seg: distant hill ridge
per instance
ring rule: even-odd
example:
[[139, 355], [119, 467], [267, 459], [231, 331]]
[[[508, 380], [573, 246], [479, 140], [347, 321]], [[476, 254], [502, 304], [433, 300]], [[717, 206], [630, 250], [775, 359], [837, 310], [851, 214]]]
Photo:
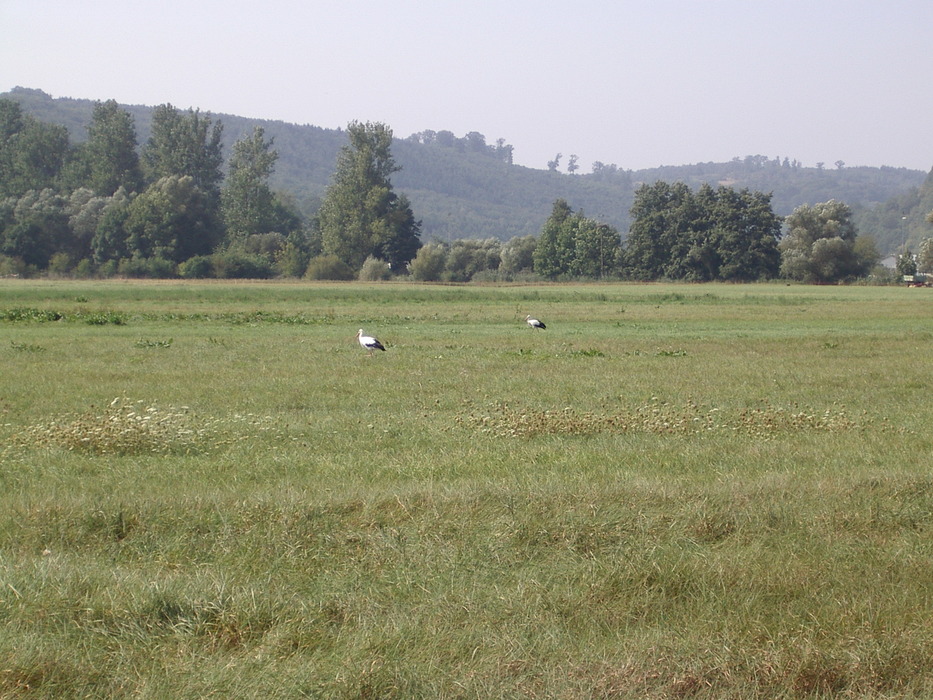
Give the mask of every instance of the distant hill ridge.
[[[424, 141], [421, 135], [395, 136], [392, 153], [401, 169], [392, 179], [397, 190], [407, 194], [417, 217], [422, 219], [422, 239], [497, 238], [502, 240], [539, 232], [556, 199], [564, 198], [572, 208], [618, 228], [625, 236], [635, 187], [644, 182], [681, 181], [695, 188], [704, 183], [771, 192], [774, 212], [785, 216], [801, 204], [837, 199], [846, 202], [871, 225], [880, 251], [889, 254], [916, 236], [918, 214], [905, 218], [877, 216], [879, 210], [919, 206], [927, 173], [903, 168], [846, 167], [808, 168], [788, 159], [748, 156], [723, 163], [703, 163], [629, 171], [615, 165], [597, 165], [593, 173], [570, 174], [509, 164], [492, 146], [482, 148], [484, 136], [474, 133], [471, 138]], [[271, 184], [276, 189], [292, 193], [298, 206], [307, 214], [314, 212], [329, 182], [339, 150], [346, 142], [345, 131], [201, 111], [224, 124], [224, 154], [230, 155], [233, 143], [260, 124], [280, 155]], [[52, 97], [40, 90], [18, 87], [0, 96], [20, 103], [25, 110], [40, 120], [65, 125], [75, 141], [84, 141], [95, 100]], [[153, 106], [121, 105], [133, 116], [140, 145], [149, 138]]]

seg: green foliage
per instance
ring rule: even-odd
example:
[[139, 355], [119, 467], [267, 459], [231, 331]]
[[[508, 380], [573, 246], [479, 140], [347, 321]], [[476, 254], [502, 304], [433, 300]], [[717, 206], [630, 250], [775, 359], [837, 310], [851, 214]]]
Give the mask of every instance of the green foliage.
[[158, 279], [173, 278], [177, 276], [177, 266], [174, 261], [159, 257], [135, 257], [120, 259], [117, 268], [117, 273], [121, 276], [129, 277]]
[[192, 177], [172, 175], [161, 178], [129, 203], [123, 227], [127, 237], [126, 245], [131, 255], [141, 257], [157, 257], [179, 262], [195, 255], [209, 254], [218, 242], [218, 233], [207, 198], [196, 186]]
[[[369, 254], [392, 261], [393, 271], [401, 270], [417, 251], [417, 237], [393, 238], [392, 231], [416, 227], [437, 241], [525, 238], [538, 232], [557, 195], [599, 216], [599, 220], [620, 231], [628, 230], [634, 183], [668, 179], [693, 188], [720, 181], [772, 194], [774, 211], [785, 214], [802, 202], [836, 199], [848, 203], [860, 231], [870, 234], [878, 249], [891, 254], [908, 244], [915, 250], [930, 231], [926, 216], [933, 207], [933, 181], [922, 172], [891, 168], [806, 168], [796, 161], [750, 156], [725, 163], [708, 163], [631, 172], [612, 164], [593, 162], [592, 173], [567, 175], [510, 165], [513, 148], [499, 138], [493, 146], [477, 131], [460, 138], [449, 132], [426, 132], [390, 142], [395, 166], [392, 183], [399, 193], [397, 205], [377, 234], [377, 247], [356, 259], [359, 264]], [[99, 272], [115, 269], [118, 260], [133, 256], [116, 209], [103, 219], [103, 204], [115, 183], [124, 182], [122, 193], [130, 198], [162, 177], [191, 175], [203, 195], [214, 226], [213, 240], [220, 242], [223, 233], [216, 210], [222, 153], [233, 153], [236, 142], [251, 140], [255, 121], [224, 114], [224, 124], [195, 110], [180, 112], [169, 104], [154, 108], [52, 98], [40, 91], [16, 88], [0, 98], [0, 193], [20, 198], [30, 190], [50, 189], [72, 200], [72, 193], [85, 188], [95, 196], [68, 203], [69, 228], [50, 253], [66, 253], [72, 261], [91, 259]], [[249, 234], [279, 232], [293, 242], [287, 265], [276, 264], [276, 274], [301, 275], [304, 261], [323, 250], [322, 231], [316, 230], [303, 241], [302, 218], [311, 219], [320, 205], [347, 132], [264, 121], [265, 137], [283, 150], [265, 184], [275, 192], [260, 223], [248, 222]], [[752, 254], [719, 261], [716, 251], [722, 247], [744, 250], [733, 230], [712, 226], [708, 235], [677, 255], [688, 262], [653, 275], [685, 279], [707, 279], [718, 266], [720, 279], [739, 279], [774, 256], [764, 247]], [[149, 181], [138, 180], [139, 167], [132, 164], [137, 133], [143, 141], [142, 166]], [[46, 257], [40, 242], [23, 269], [39, 272]], [[501, 269], [477, 271], [486, 278], [515, 277], [505, 257]], [[876, 256], [867, 243], [855, 253], [862, 267]], [[382, 207], [392, 198], [380, 189], [368, 204]], [[22, 228], [9, 234], [21, 243], [27, 229]], [[0, 223], [0, 232], [21, 222]], [[591, 259], [586, 274], [595, 274]]]
[[18, 343], [12, 340], [11, 342], [10, 348], [17, 352], [21, 352], [38, 353], [45, 352], [46, 348], [40, 345]]
[[241, 279], [267, 279], [273, 277], [275, 273], [273, 264], [267, 257], [238, 248], [234, 247], [216, 253], [211, 257], [214, 274], [218, 278]]
[[103, 207], [98, 214], [94, 232], [91, 242], [91, 248], [94, 261], [99, 264], [121, 260], [130, 256], [130, 250], [127, 231], [125, 225], [130, 215], [130, 206], [136, 195], [129, 194], [121, 187], [110, 198], [104, 198]]
[[18, 199], [10, 198], [0, 204], [0, 254], [21, 259], [28, 266], [45, 269], [57, 250], [70, 250], [74, 248], [68, 214], [68, 202], [49, 188], [40, 191], [30, 190]]
[[695, 195], [710, 219], [704, 224], [702, 233], [694, 242], [688, 255], [692, 263], [690, 278], [707, 281], [745, 282], [775, 277], [779, 268], [779, 253], [777, 244], [781, 231], [781, 219], [774, 214], [771, 205], [771, 195], [721, 186], [715, 189], [705, 184]]
[[545, 277], [552, 278], [569, 272], [573, 251], [573, 244], [572, 237], [573, 233], [572, 222], [573, 213], [568, 203], [563, 199], [559, 199], [554, 202], [551, 214], [546, 221], [539, 235], [533, 258], [535, 272]]
[[626, 273], [634, 279], [667, 279], [697, 281], [751, 281], [776, 276], [779, 264], [778, 240], [781, 222], [771, 209], [769, 195], [721, 186], [716, 189], [704, 184], [695, 194], [683, 183], [658, 182], [653, 185], [644, 185], [637, 191], [631, 213], [633, 221], [626, 243], [624, 258]]
[[19, 104], [7, 99], [0, 99], [0, 198], [21, 196], [30, 190], [40, 190], [55, 187], [69, 153], [69, 142], [67, 130], [63, 126], [41, 122], [29, 114], [24, 114]]
[[268, 184], [268, 180], [274, 170], [278, 154], [272, 147], [273, 140], [266, 141], [264, 129], [257, 125], [249, 137], [241, 139], [235, 144], [225, 185], [222, 194], [222, 210], [229, 240], [233, 242], [241, 241], [250, 235], [265, 233], [275, 230], [274, 196]]
[[933, 237], [927, 237], [920, 242], [916, 258], [918, 271], [925, 273], [933, 273]]
[[[118, 312], [110, 311], [104, 311], [102, 312], [95, 312], [78, 315], [87, 325], [97, 326], [108, 325], [127, 325], [127, 315]], [[153, 274], [142, 274], [141, 276], [158, 277], [163, 275]]]
[[881, 260], [881, 256], [878, 250], [875, 240], [873, 236], [859, 234], [856, 238], [853, 245], [853, 253], [855, 257], [859, 262], [859, 267], [862, 273], [866, 275], [872, 273], [872, 270], [877, 270], [877, 267]]
[[500, 269], [503, 273], [511, 275], [519, 273], [532, 271], [534, 264], [534, 255], [537, 244], [537, 238], [533, 235], [524, 236], [511, 238], [502, 245]]
[[685, 261], [689, 246], [690, 229], [692, 221], [698, 218], [690, 189], [684, 184], [659, 181], [654, 186], [643, 185], [637, 190], [631, 212], [633, 222], [626, 240], [625, 261], [627, 274], [636, 279], [655, 279], [682, 276], [683, 271], [677, 269], [678, 263]]
[[[751, 155], [717, 163], [710, 162], [633, 171], [611, 164], [593, 162], [591, 173], [568, 176], [508, 164], [513, 149], [501, 139], [478, 150], [473, 145], [486, 142], [482, 135], [470, 134], [460, 138], [449, 132], [425, 132], [393, 141], [393, 153], [403, 169], [392, 179], [396, 188], [410, 197], [426, 238], [450, 241], [459, 238], [483, 239], [493, 236], [502, 240], [536, 234], [558, 195], [621, 231], [628, 231], [634, 182], [680, 181], [695, 189], [706, 183], [730, 182], [734, 187], [773, 193], [772, 206], [777, 215], [788, 215], [800, 204], [838, 199], [852, 206], [859, 230], [873, 236], [880, 250], [890, 255], [909, 242], [913, 248], [930, 232], [922, 228], [923, 218], [933, 207], [921, 208], [928, 195], [918, 192], [928, 172], [888, 167], [849, 167], [826, 169], [807, 167], [795, 159]], [[263, 125], [269, 137], [273, 137], [282, 154], [269, 184], [275, 191], [292, 191], [304, 216], [312, 217], [330, 181], [336, 156], [346, 139], [345, 131], [267, 121]], [[76, 141], [82, 142], [94, 105], [91, 100], [55, 99], [39, 90], [16, 88], [3, 95], [43, 122], [65, 125]], [[223, 148], [229, 154], [237, 138], [252, 131], [255, 119], [224, 114]], [[124, 109], [134, 116], [141, 142], [148, 139], [154, 108], [127, 104]]]
[[446, 257], [443, 279], [454, 282], [466, 282], [472, 280], [478, 273], [498, 270], [501, 259], [501, 245], [498, 239], [493, 238], [480, 241], [465, 239], [457, 240], [447, 246]]
[[384, 261], [374, 257], [370, 256], [364, 262], [358, 275], [359, 281], [383, 281], [391, 278], [392, 272], [388, 264]]
[[75, 277], [85, 279], [93, 277], [97, 272], [94, 264], [90, 258], [83, 258], [75, 264], [73, 271]]
[[279, 275], [284, 277], [299, 278], [303, 276], [310, 258], [309, 247], [293, 240], [286, 240], [284, 244], [275, 254], [274, 265]]
[[93, 240], [104, 211], [112, 198], [95, 196], [92, 190], [83, 186], [71, 192], [68, 202], [67, 209], [69, 216], [69, 224], [75, 244], [74, 253], [76, 257], [89, 257], [92, 251]]
[[141, 155], [148, 181], [153, 182], [168, 176], [191, 176], [196, 187], [215, 203], [223, 177], [222, 168], [223, 163], [222, 146], [223, 126], [220, 121], [213, 122], [209, 116], [202, 117], [198, 110], [189, 109], [184, 115], [170, 104], [164, 104], [153, 109], [150, 135]]
[[[68, 163], [64, 163], [69, 142], [61, 127], [44, 126], [10, 100], [0, 100], [0, 177], [10, 193], [26, 184], [62, 183], [71, 189], [65, 201], [48, 188], [17, 191], [17, 197], [0, 206], [0, 250], [11, 259], [21, 259], [26, 267], [45, 269], [55, 260], [55, 272], [62, 273], [64, 261], [94, 260], [105, 274], [119, 266], [123, 274], [151, 276], [170, 272], [160, 260], [175, 263], [214, 252], [223, 236], [218, 208], [222, 158], [222, 126], [192, 110], [184, 116], [168, 104], [154, 110], [150, 137], [143, 152], [150, 185], [144, 189], [137, 151], [133, 117], [112, 100], [94, 105], [88, 127], [88, 138]], [[251, 234], [277, 230], [288, 236], [299, 230], [302, 222], [293, 207], [273, 197], [265, 182], [275, 158], [262, 138], [261, 129], [234, 149], [226, 212], [235, 238], [248, 228]], [[23, 163], [31, 164], [28, 172], [20, 167]]]
[[928, 217], [933, 208], [933, 169], [924, 181], [916, 186], [910, 187], [880, 203], [872, 206], [853, 204], [853, 215], [860, 231], [868, 232], [876, 239], [879, 249], [888, 254], [893, 254], [906, 246], [916, 249], [921, 241], [930, 235], [930, 222]]
[[409, 266], [410, 273], [413, 280], [422, 282], [431, 281], [440, 281], [447, 262], [448, 247], [444, 243], [427, 243], [421, 247]]
[[0, 311], [0, 319], [5, 321], [16, 322], [28, 321], [39, 322], [53, 322], [63, 319], [63, 314], [57, 311], [47, 309], [29, 308], [14, 307]]
[[559, 199], [554, 203], [551, 215], [545, 223], [532, 255], [535, 272], [549, 279], [564, 276], [601, 278], [615, 271], [620, 253], [620, 235], [614, 228], [584, 216], [582, 212], [574, 213], [565, 200]]
[[166, 340], [154, 340], [141, 338], [136, 341], [135, 345], [137, 348], [152, 349], [166, 349], [172, 346], [173, 341], [172, 337]]
[[135, 192], [141, 189], [143, 180], [136, 148], [137, 144], [135, 127], [131, 115], [120, 107], [114, 100], [96, 103], [88, 130], [88, 139], [84, 154], [89, 174], [88, 186], [98, 195], [109, 196], [122, 187], [129, 192]]
[[780, 244], [782, 257], [781, 274], [788, 278], [813, 283], [832, 283], [851, 280], [868, 273], [878, 259], [868, 241], [856, 248], [857, 232], [850, 209], [845, 203], [834, 201], [798, 207], [785, 221], [787, 232]]
[[344, 281], [353, 280], [356, 276], [352, 268], [335, 255], [327, 254], [312, 257], [308, 264], [305, 273], [304, 278], [310, 280], [331, 280]]
[[30, 266], [25, 263], [22, 258], [9, 256], [0, 254], [0, 278], [14, 277], [24, 277], [29, 276], [35, 272], [36, 268]]
[[393, 269], [403, 269], [413, 259], [419, 247], [420, 223], [415, 220], [408, 198], [394, 193], [390, 177], [399, 169], [391, 155], [392, 131], [385, 124], [352, 122], [347, 129], [349, 144], [340, 151], [332, 183], [323, 199], [318, 217], [324, 253], [336, 256], [354, 270], [358, 270], [368, 256], [373, 256], [387, 261]]
[[908, 248], [897, 257], [896, 270], [898, 276], [908, 276], [915, 275], [919, 269], [915, 257]]
[[599, 279], [614, 274], [617, 268], [618, 259], [621, 253], [620, 244], [620, 235], [614, 228], [591, 219], [581, 218], [573, 239], [574, 247], [574, 254], [570, 269], [570, 274], [575, 277], [584, 277]]
[[47, 270], [50, 275], [61, 276], [66, 274], [73, 269], [74, 263], [69, 255], [64, 252], [59, 252], [52, 255], [48, 264]]
[[200, 279], [214, 277], [214, 271], [213, 256], [201, 255], [199, 256], [194, 256], [179, 264], [178, 269], [179, 276], [186, 279]]

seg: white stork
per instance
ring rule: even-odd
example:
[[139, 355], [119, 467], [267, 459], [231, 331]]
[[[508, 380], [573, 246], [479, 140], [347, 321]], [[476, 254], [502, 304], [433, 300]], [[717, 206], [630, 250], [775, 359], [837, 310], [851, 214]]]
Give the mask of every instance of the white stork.
[[546, 325], [539, 320], [528, 315], [525, 320], [532, 329], [539, 329], [543, 330], [546, 329]]
[[383, 351], [387, 350], [380, 341], [374, 337], [365, 335], [362, 327], [357, 334], [357, 338], [359, 343], [362, 348], [368, 351], [371, 357], [376, 349]]

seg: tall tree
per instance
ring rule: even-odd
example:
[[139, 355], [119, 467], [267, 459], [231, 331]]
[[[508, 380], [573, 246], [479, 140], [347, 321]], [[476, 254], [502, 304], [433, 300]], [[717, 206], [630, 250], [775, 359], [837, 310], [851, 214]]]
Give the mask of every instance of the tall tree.
[[506, 143], [504, 138], [498, 138], [496, 142], [495, 153], [502, 161], [510, 165], [513, 164], [514, 147], [511, 145]]
[[103, 103], [97, 102], [94, 107], [91, 122], [88, 127], [88, 140], [84, 151], [87, 162], [90, 180], [89, 184], [96, 194], [103, 196], [111, 196], [120, 186], [131, 192], [139, 191], [142, 185], [142, 177], [137, 150], [136, 132], [131, 114], [120, 108], [114, 99]]
[[777, 243], [781, 222], [771, 208], [769, 195], [721, 186], [717, 189], [705, 184], [695, 194], [683, 183], [668, 184], [660, 181], [652, 185], [644, 185], [637, 191], [631, 214], [633, 219], [624, 255], [627, 274], [638, 279], [666, 278], [699, 281], [746, 281], [772, 277], [777, 273], [779, 262]]
[[710, 185], [705, 185], [695, 194], [706, 222], [700, 222], [694, 227], [696, 235], [689, 255], [691, 262], [696, 263], [692, 279], [703, 281], [751, 281], [777, 276], [780, 264], [780, 254], [777, 246], [781, 231], [781, 219], [771, 209], [771, 195], [746, 189], [738, 190], [723, 185], [714, 190]]
[[221, 168], [223, 164], [222, 145], [223, 124], [219, 121], [213, 123], [209, 115], [203, 116], [196, 109], [183, 114], [169, 103], [155, 107], [152, 117], [151, 135], [143, 150], [142, 161], [147, 178], [153, 182], [162, 177], [174, 175], [191, 177], [195, 186], [209, 199], [217, 196], [223, 176]]
[[551, 213], [543, 226], [536, 245], [533, 257], [535, 272], [545, 277], [552, 278], [569, 273], [573, 255], [572, 240], [572, 232], [567, 224], [573, 215], [573, 211], [565, 199], [559, 198], [553, 204]]
[[70, 145], [67, 129], [63, 126], [41, 122], [28, 114], [24, 114], [20, 105], [12, 100], [0, 99], [0, 197], [20, 197], [30, 190], [41, 190], [55, 186], [69, 152]]
[[781, 257], [781, 274], [786, 277], [812, 283], [833, 283], [855, 278], [868, 272], [872, 263], [864, 254], [860, 255], [856, 246], [857, 230], [852, 218], [852, 211], [845, 203], [835, 200], [814, 205], [802, 205], [786, 218], [787, 233], [780, 243]]
[[41, 270], [46, 268], [52, 255], [59, 251], [71, 249], [73, 241], [68, 221], [67, 200], [50, 189], [30, 190], [17, 200], [10, 197], [1, 204], [0, 219], [0, 254], [20, 259], [26, 264]]
[[691, 247], [691, 232], [698, 217], [691, 191], [686, 184], [679, 182], [671, 184], [663, 181], [659, 181], [652, 185], [644, 184], [636, 192], [631, 211], [632, 222], [626, 242], [624, 260], [627, 273], [636, 279], [683, 278], [685, 274], [683, 264]]
[[275, 197], [268, 184], [268, 179], [273, 173], [278, 154], [273, 148], [273, 139], [266, 141], [263, 128], [257, 125], [250, 136], [242, 138], [235, 143], [229, 165], [229, 170], [221, 198], [224, 223], [227, 229], [228, 243], [243, 242], [248, 235], [272, 232], [275, 227]]
[[933, 272], [933, 237], [928, 237], [921, 241], [918, 248], [917, 259], [918, 271], [925, 273], [929, 273]]
[[579, 169], [578, 160], [578, 156], [575, 154], [571, 154], [569, 157], [567, 166], [566, 167], [568, 173], [573, 174]]
[[125, 225], [130, 213], [130, 205], [134, 198], [133, 193], [127, 193], [122, 187], [108, 198], [99, 216], [91, 242], [93, 261], [99, 264], [131, 257]]
[[576, 218], [576, 224], [573, 241], [574, 245], [574, 255], [570, 270], [573, 275], [582, 277], [601, 278], [616, 270], [618, 257], [620, 253], [620, 235], [616, 228], [585, 217], [580, 213]]
[[211, 225], [211, 218], [205, 211], [206, 206], [203, 194], [195, 184], [192, 177], [172, 175], [161, 178], [149, 187], [129, 204], [124, 226], [127, 236], [127, 246], [131, 255], [138, 258], [159, 258], [178, 263], [196, 255], [203, 255], [211, 252], [216, 242], [214, 238], [217, 229]]
[[563, 275], [587, 277], [601, 277], [616, 269], [620, 248], [620, 236], [617, 229], [584, 216], [583, 212], [573, 212], [565, 200], [559, 199], [554, 202], [551, 215], [544, 225], [533, 254], [535, 272], [546, 277], [553, 278]]
[[341, 149], [331, 184], [328, 188], [319, 211], [318, 219], [324, 253], [335, 255], [354, 270], [359, 270], [366, 258], [371, 256], [387, 261], [395, 271], [403, 270], [420, 249], [420, 221], [415, 220], [408, 197], [395, 195], [391, 182], [391, 175], [399, 170], [391, 154], [392, 132], [385, 124], [352, 122], [348, 126], [349, 144]]

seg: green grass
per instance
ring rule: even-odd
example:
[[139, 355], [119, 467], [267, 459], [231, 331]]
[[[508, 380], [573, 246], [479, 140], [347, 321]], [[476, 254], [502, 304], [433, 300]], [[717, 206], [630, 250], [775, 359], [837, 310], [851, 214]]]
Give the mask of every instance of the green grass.
[[[929, 697], [933, 690], [933, 476], [931, 468], [933, 297], [924, 289], [763, 285], [636, 285], [430, 286], [395, 284], [52, 282], [3, 280], [0, 291], [0, 697], [655, 698]], [[389, 350], [369, 359], [353, 338], [359, 326], [383, 340]], [[522, 322], [527, 313], [545, 320], [548, 331], [534, 332]]]

